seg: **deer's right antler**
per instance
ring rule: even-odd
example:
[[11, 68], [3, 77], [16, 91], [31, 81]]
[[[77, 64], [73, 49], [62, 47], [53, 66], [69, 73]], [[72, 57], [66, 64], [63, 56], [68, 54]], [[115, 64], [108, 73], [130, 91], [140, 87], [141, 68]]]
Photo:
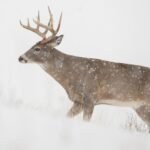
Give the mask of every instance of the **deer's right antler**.
[[[46, 40], [49, 40], [55, 37], [59, 31], [61, 23], [62, 17], [62, 13], [61, 13], [58, 25], [56, 31], [54, 28], [53, 21], [54, 23], [53, 18], [53, 14], [52, 14], [50, 9], [48, 6], [48, 9], [50, 17], [48, 24], [49, 25], [46, 25], [40, 22], [40, 14], [38, 11], [38, 15], [37, 20], [33, 19], [34, 22], [37, 26], [38, 27], [34, 28], [30, 26], [29, 18], [28, 21], [27, 25], [23, 25], [21, 21], [20, 22], [20, 23], [22, 27], [31, 31], [37, 34], [41, 37]], [[47, 32], [48, 33], [49, 30], [52, 34], [51, 36], [47, 37], [46, 36]], [[45, 30], [46, 31], [42, 32], [38, 29], [41, 27], [45, 29]]]

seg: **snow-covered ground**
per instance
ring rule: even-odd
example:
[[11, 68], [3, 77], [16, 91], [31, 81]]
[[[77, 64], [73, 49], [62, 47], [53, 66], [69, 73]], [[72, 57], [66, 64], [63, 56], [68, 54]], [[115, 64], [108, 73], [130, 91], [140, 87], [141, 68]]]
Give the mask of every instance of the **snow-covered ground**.
[[42, 149], [47, 150], [51, 149], [56, 150], [78, 150], [76, 149], [82, 150], [86, 149], [87, 150], [93, 150], [91, 149], [97, 150], [101, 149], [110, 150], [149, 150], [150, 146], [150, 136], [146, 134], [133, 132], [129, 132], [119, 129], [112, 127], [106, 127], [93, 123], [86, 123], [78, 120], [71, 120], [61, 116], [57, 117], [52, 115], [48, 112], [44, 112], [37, 110], [32, 110], [25, 108], [15, 108], [3, 106], [0, 106], [0, 122], [1, 120], [0, 127], [0, 150], [40, 150]]
[[[19, 24], [19, 20], [26, 21], [26, 17], [33, 18], [39, 9], [44, 22], [48, 19], [47, 5], [51, 6], [57, 21], [61, 11], [63, 11], [63, 19], [61, 33], [65, 34], [62, 44], [57, 48], [65, 52], [71, 54], [89, 57], [94, 57], [113, 61], [150, 66], [149, 52], [150, 46], [150, 18], [150, 1], [134, 0], [128, 0], [124, 1], [116, 0], [70, 0], [72, 1], [64, 0], [15, 0], [11, 1], [5, 0], [0, 0], [0, 16], [1, 20], [0, 31], [0, 53], [0, 118], [0, 150], [45, 150], [49, 149], [56, 150], [85, 150], [97, 149], [108, 150], [150, 150], [150, 137], [147, 133], [147, 128], [143, 121], [131, 110], [133, 109], [107, 106], [96, 106], [91, 122], [87, 123], [82, 121], [82, 115], [72, 119], [65, 118], [66, 114], [71, 105], [65, 92], [58, 83], [57, 83], [50, 77], [39, 67], [35, 65], [23, 65], [18, 63], [18, 57], [28, 49], [36, 42], [40, 39], [34, 34], [22, 29]], [[136, 133], [136, 130], [141, 131]]]

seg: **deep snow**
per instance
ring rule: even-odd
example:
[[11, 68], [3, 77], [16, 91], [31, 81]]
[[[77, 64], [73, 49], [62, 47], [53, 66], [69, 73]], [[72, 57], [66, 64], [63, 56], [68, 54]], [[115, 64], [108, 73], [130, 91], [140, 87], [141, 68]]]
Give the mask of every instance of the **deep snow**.
[[46, 150], [50, 149], [57, 150], [59, 149], [64, 150], [78, 150], [76, 149], [82, 150], [86, 149], [87, 150], [93, 150], [91, 149], [97, 150], [101, 149], [110, 150], [149, 150], [150, 146], [150, 136], [146, 134], [134, 132], [129, 132], [116, 128], [110, 126], [106, 127], [93, 123], [88, 123], [77, 120], [71, 120], [61, 116], [57, 117], [52, 116], [48, 111], [47, 113], [35, 110], [31, 110], [26, 108], [14, 108], [6, 106], [0, 105], [0, 118], [1, 122], [0, 127], [0, 149], [5, 150], [39, 150], [43, 149]]

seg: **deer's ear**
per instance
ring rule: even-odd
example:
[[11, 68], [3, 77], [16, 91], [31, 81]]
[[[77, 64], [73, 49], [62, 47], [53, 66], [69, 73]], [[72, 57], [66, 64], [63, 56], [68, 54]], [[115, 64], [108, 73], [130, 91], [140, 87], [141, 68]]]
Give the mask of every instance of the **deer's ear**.
[[52, 40], [48, 41], [47, 45], [48, 44], [51, 48], [53, 48], [57, 46], [61, 43], [63, 36], [64, 35], [61, 35], [56, 37]]
[[56, 46], [60, 44], [63, 38], [63, 35], [61, 35], [57, 37], [55, 41]]

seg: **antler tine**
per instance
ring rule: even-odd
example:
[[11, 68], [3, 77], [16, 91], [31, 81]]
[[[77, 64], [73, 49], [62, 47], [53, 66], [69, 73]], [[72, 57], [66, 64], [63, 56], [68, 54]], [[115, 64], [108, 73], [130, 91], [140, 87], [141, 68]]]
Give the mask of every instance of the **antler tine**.
[[48, 26], [50, 31], [54, 34], [55, 34], [55, 31], [53, 25], [54, 21], [53, 20], [53, 15], [51, 11], [49, 6], [48, 5], [48, 9], [50, 17], [49, 23], [50, 22], [49, 26]]
[[[37, 19], [40, 23], [40, 12], [38, 10], [38, 14]], [[37, 25], [37, 29], [39, 30], [39, 26], [40, 27], [38, 23]]]
[[62, 13], [61, 13], [59, 21], [58, 26], [56, 30], [56, 35], [58, 33], [61, 25], [62, 17]]
[[30, 27], [30, 22], [28, 17], [27, 22], [27, 26]]
[[[46, 33], [50, 30], [48, 29], [49, 28], [45, 29], [46, 30], [42, 33], [46, 34], [48, 34]], [[48, 23], [48, 26], [50, 26], [50, 20]]]
[[24, 27], [24, 26], [21, 21], [22, 20], [19, 21], [21, 26]]
[[30, 23], [28, 18], [28, 22], [27, 25], [22, 24], [21, 19], [20, 21], [20, 25], [24, 28], [33, 32], [37, 34], [44, 39], [46, 38], [46, 35], [45, 34], [40, 32], [38, 28], [34, 28], [30, 26]]

